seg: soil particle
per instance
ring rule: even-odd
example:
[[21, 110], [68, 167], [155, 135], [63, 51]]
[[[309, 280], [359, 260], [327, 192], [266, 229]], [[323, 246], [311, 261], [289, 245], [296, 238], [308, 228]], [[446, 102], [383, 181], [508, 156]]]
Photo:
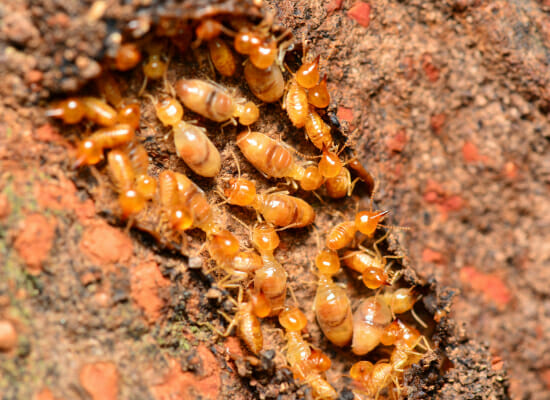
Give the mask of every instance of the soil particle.
[[56, 224], [54, 220], [46, 218], [43, 214], [31, 214], [25, 218], [18, 233], [14, 243], [14, 247], [24, 261], [28, 268], [28, 272], [35, 275], [41, 273], [43, 265], [49, 254], [53, 244], [53, 240], [55, 236], [55, 228]]
[[446, 262], [442, 253], [433, 249], [427, 247], [423, 250], [422, 255], [422, 261], [429, 263], [442, 264]]
[[17, 344], [17, 333], [13, 323], [8, 320], [0, 320], [0, 351], [9, 351], [13, 349]]
[[17, 45], [29, 45], [29, 47], [35, 47], [39, 39], [39, 31], [33, 24], [29, 14], [26, 12], [18, 12], [16, 11], [11, 13], [7, 13], [3, 19], [2, 32], [7, 37], [8, 41], [12, 42]]
[[221, 370], [217, 360], [210, 350], [202, 344], [197, 347], [198, 362], [200, 365], [198, 374], [191, 372], [182, 371], [181, 366], [176, 359], [169, 359], [169, 366], [170, 370], [164, 377], [162, 383], [151, 387], [151, 391], [156, 400], [185, 400], [192, 398], [218, 399], [221, 387]]
[[337, 117], [341, 120], [351, 123], [352, 122], [354, 118], [353, 111], [351, 108], [343, 107], [338, 107], [337, 112]]
[[50, 142], [65, 143], [65, 140], [54, 126], [50, 124], [45, 124], [35, 129], [34, 136], [37, 140], [45, 142]]
[[34, 395], [33, 400], [63, 400], [55, 397], [52, 392], [49, 388], [43, 388], [38, 392]]
[[550, 368], [542, 370], [540, 374], [541, 378], [545, 384], [546, 387], [549, 391], [550, 389]]
[[9, 216], [11, 209], [10, 203], [8, 198], [6, 194], [2, 193], [0, 193], [0, 221], [4, 220], [5, 219]]
[[134, 301], [140, 308], [144, 310], [146, 316], [149, 323], [155, 323], [161, 315], [162, 308], [165, 306], [165, 302], [158, 291], [170, 285], [170, 281], [163, 277], [156, 262], [151, 261], [142, 263], [131, 269], [131, 296]]
[[358, 1], [349, 9], [347, 15], [358, 23], [365, 28], [369, 26], [370, 22], [371, 6], [363, 1]]
[[407, 134], [405, 129], [399, 129], [394, 135], [390, 136], [386, 139], [386, 145], [389, 151], [392, 152], [399, 153], [403, 151], [407, 142]]
[[119, 389], [119, 373], [115, 364], [108, 361], [106, 362], [97, 362], [84, 365], [80, 371], [79, 377], [80, 383], [93, 400], [117, 400]]
[[486, 274], [477, 270], [475, 267], [469, 266], [464, 266], [460, 272], [460, 278], [465, 285], [469, 285], [474, 290], [482, 293], [488, 300], [493, 302], [501, 308], [505, 307], [512, 299], [512, 295], [510, 290], [501, 277], [495, 274]]
[[133, 253], [133, 243], [129, 237], [118, 229], [113, 227], [103, 221], [99, 221], [85, 229], [80, 242], [80, 249], [93, 261], [99, 265], [107, 265], [124, 262], [129, 260]]
[[477, 162], [486, 163], [488, 159], [486, 156], [480, 155], [477, 147], [473, 142], [468, 141], [463, 144], [462, 151], [463, 158], [466, 163], [479, 163]]

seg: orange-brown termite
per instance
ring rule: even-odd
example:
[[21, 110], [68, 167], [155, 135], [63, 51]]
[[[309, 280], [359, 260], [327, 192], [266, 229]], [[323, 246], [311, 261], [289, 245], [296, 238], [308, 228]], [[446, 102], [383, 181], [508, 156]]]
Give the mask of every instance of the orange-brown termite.
[[282, 35], [277, 38], [272, 37], [269, 33], [269, 27], [273, 20], [268, 16], [260, 25], [251, 29], [247, 26], [242, 26], [239, 32], [235, 35], [234, 44], [235, 50], [241, 54], [249, 56], [249, 62], [259, 69], [266, 69], [273, 65], [279, 52], [279, 41], [290, 34], [290, 31], [285, 31]]
[[180, 121], [172, 126], [175, 146], [177, 153], [192, 170], [199, 175], [207, 177], [213, 177], [217, 175], [221, 168], [221, 158], [219, 152], [205, 133], [205, 130], [197, 126], [184, 121]]
[[[365, 285], [370, 289], [377, 289], [384, 285], [391, 285], [400, 278], [400, 272], [390, 274], [389, 270], [393, 262], [388, 263], [387, 260], [394, 258], [402, 258], [399, 256], [382, 256], [377, 244], [381, 242], [389, 235], [389, 230], [385, 235], [375, 241], [373, 244], [374, 251], [359, 245], [360, 250], [346, 251], [343, 258], [344, 264], [349, 268], [361, 273], [361, 277]], [[388, 296], [387, 300], [391, 300]]]
[[341, 347], [346, 345], [351, 341], [353, 332], [352, 314], [350, 301], [344, 289], [333, 282], [332, 277], [340, 270], [340, 263], [337, 252], [323, 250], [316, 256], [315, 263], [319, 273], [319, 279], [314, 304], [317, 320], [325, 336], [334, 344]]
[[178, 96], [185, 106], [195, 112], [211, 120], [218, 122], [223, 122], [232, 118], [235, 111], [235, 104], [231, 95], [223, 88], [213, 83], [197, 79], [179, 79], [175, 85], [175, 90]]
[[156, 191], [157, 183], [155, 179], [147, 174], [149, 163], [149, 157], [145, 147], [141, 144], [133, 141], [123, 148], [123, 149], [128, 156], [133, 169], [136, 176], [135, 181], [135, 190], [148, 200], [152, 199]]
[[302, 199], [292, 196], [280, 193], [257, 194], [255, 184], [247, 179], [241, 178], [233, 178], [229, 180], [229, 187], [224, 189], [224, 194], [229, 204], [243, 206], [249, 206], [255, 209], [267, 222], [276, 226], [288, 228], [295, 228], [304, 227], [312, 224], [315, 218], [315, 213], [312, 207]]
[[141, 112], [139, 104], [135, 102], [130, 102], [123, 104], [118, 108], [117, 113], [117, 124], [126, 124], [130, 125], [134, 129], [139, 129]]
[[284, 194], [273, 193], [275, 194], [261, 194], [257, 195], [257, 202], [253, 205], [263, 217], [268, 222], [280, 227], [289, 227], [298, 228], [307, 226], [313, 223], [315, 217], [315, 213], [312, 207], [302, 199]]
[[360, 179], [365, 183], [367, 187], [367, 191], [369, 195], [372, 194], [375, 188], [375, 182], [373, 177], [365, 168], [357, 158], [353, 158], [347, 162], [347, 166], [352, 169], [359, 179]]
[[108, 103], [117, 108], [123, 103], [123, 98], [120, 87], [119, 83], [112, 74], [108, 71], [103, 71], [100, 77], [95, 80], [95, 83], [101, 96], [105, 98]]
[[324, 183], [325, 179], [321, 174], [317, 165], [310, 165], [305, 168], [303, 177], [300, 181], [300, 186], [302, 190], [309, 191], [313, 191], [319, 188]]
[[299, 181], [304, 177], [304, 168], [297, 163], [292, 151], [280, 142], [273, 139], [260, 132], [248, 131], [244, 131], [238, 135], [236, 143], [246, 159], [260, 171], [268, 177], [279, 178], [287, 177]]
[[326, 108], [330, 103], [330, 95], [327, 88], [327, 76], [325, 75], [319, 84], [308, 90], [308, 99], [309, 103], [315, 107], [320, 108]]
[[338, 154], [329, 150], [326, 146], [323, 146], [321, 158], [318, 165], [321, 175], [326, 178], [332, 178], [337, 176], [340, 172], [343, 167], [343, 162], [339, 158]]
[[295, 78], [298, 84], [305, 89], [309, 89], [314, 87], [318, 84], [320, 77], [319, 68], [319, 64], [320, 56], [317, 56], [313, 61], [309, 62], [303, 63], [295, 74]]
[[185, 206], [180, 199], [177, 176], [173, 171], [165, 170], [159, 174], [159, 200], [164, 217], [176, 231], [183, 231], [191, 228], [193, 221], [193, 216], [187, 204]]
[[195, 28], [195, 32], [197, 39], [201, 40], [211, 40], [221, 35], [221, 33], [225, 31], [225, 29], [222, 24], [214, 19], [210, 18], [206, 18], [201, 20], [197, 27]]
[[228, 336], [236, 325], [238, 337], [245, 343], [247, 347], [252, 353], [257, 354], [263, 349], [263, 336], [260, 323], [257, 316], [254, 312], [253, 302], [249, 300], [246, 304], [242, 302], [242, 290], [239, 290], [238, 301], [233, 300], [237, 309], [236, 315], [232, 318], [221, 312], [219, 313], [231, 322], [223, 336]]
[[142, 87], [145, 87], [148, 79], [154, 80], [158, 80], [165, 77], [168, 67], [168, 63], [163, 60], [161, 54], [160, 49], [161, 48], [155, 45], [152, 48], [147, 60], [143, 65], [143, 72], [145, 77], [145, 81]]
[[396, 396], [395, 398], [393, 392], [391, 392], [391, 398], [401, 399], [399, 390], [400, 384], [396, 373], [393, 369], [392, 364], [384, 361], [380, 361], [373, 365], [370, 361], [359, 361], [352, 366], [350, 370], [350, 375], [357, 387], [357, 389], [353, 391], [356, 397], [362, 399], [366, 397], [377, 399], [382, 391], [387, 388], [390, 384], [394, 384], [397, 391]]
[[251, 62], [247, 62], [244, 68], [244, 75], [250, 89], [257, 98], [267, 103], [275, 102], [283, 96], [285, 87], [285, 83], [280, 67], [274, 63], [269, 67], [265, 69], [261, 69], [254, 66]]
[[175, 99], [171, 97], [165, 97], [159, 101], [151, 96], [149, 95], [145, 95], [150, 98], [154, 106], [156, 115], [161, 122], [164, 126], [171, 126], [175, 125], [182, 120], [184, 113], [182, 105]]
[[307, 94], [304, 88], [297, 84], [295, 80], [292, 80], [288, 88], [284, 101], [283, 108], [286, 109], [289, 118], [294, 126], [298, 128], [304, 127], [308, 118], [308, 105]]
[[279, 238], [274, 228], [267, 224], [258, 224], [254, 229], [252, 235], [252, 242], [261, 255], [263, 267], [255, 271], [254, 286], [255, 290], [264, 294], [270, 305], [270, 315], [278, 315], [283, 308], [286, 297], [287, 287], [287, 274], [285, 270], [276, 258], [273, 253], [279, 244]]
[[161, 52], [162, 46], [156, 43], [149, 46], [150, 48], [149, 55], [145, 63], [143, 63], [142, 67], [144, 78], [139, 94], [140, 96], [147, 87], [148, 80], [156, 81], [164, 78], [164, 84], [166, 89], [168, 86], [167, 79], [166, 79], [168, 68], [169, 63], [163, 59]]
[[120, 46], [115, 56], [114, 61], [114, 65], [117, 70], [122, 71], [126, 71], [131, 69], [135, 67], [141, 60], [141, 53], [137, 46], [133, 43], [125, 43]]
[[413, 286], [409, 288], [400, 288], [393, 291], [387, 291], [382, 294], [382, 298], [390, 308], [394, 314], [401, 314], [412, 310], [419, 297], [418, 293]]
[[130, 125], [124, 124], [118, 124], [113, 126], [100, 129], [95, 132], [85, 140], [79, 143], [77, 149], [77, 159], [74, 164], [74, 168], [84, 165], [91, 165], [96, 164], [103, 159], [103, 150], [105, 149], [112, 148], [126, 144], [130, 142], [134, 139], [134, 130]]
[[202, 230], [208, 235], [213, 233], [216, 227], [214, 219], [214, 213], [203, 191], [193, 182], [189, 178], [183, 174], [175, 172], [175, 176], [177, 181], [178, 192], [180, 204], [193, 216], [193, 225]]
[[[384, 332], [381, 337], [381, 343], [386, 346], [395, 346], [390, 359], [393, 369], [398, 372], [402, 372], [407, 367], [417, 362], [421, 359], [425, 352], [430, 351], [431, 347], [426, 337], [420, 334], [420, 332], [415, 328], [398, 319], [396, 319], [384, 329]], [[414, 350], [418, 347], [423, 353]]]
[[78, 98], [69, 98], [58, 102], [48, 108], [44, 114], [48, 117], [57, 118], [61, 119], [64, 123], [69, 124], [75, 124], [80, 122], [84, 118], [85, 114], [85, 108], [83, 102]]
[[367, 354], [375, 348], [379, 343], [385, 327], [392, 321], [392, 314], [390, 309], [385, 302], [374, 295], [363, 300], [353, 315], [353, 329], [352, 350], [354, 354], [361, 355]]
[[134, 189], [135, 175], [129, 157], [121, 150], [115, 149], [108, 153], [108, 170], [116, 190], [119, 194], [119, 204], [121, 208], [123, 218], [139, 212], [144, 208], [146, 200]]
[[260, 113], [258, 106], [250, 101], [243, 104], [238, 103], [235, 106], [234, 116], [236, 117], [241, 125], [248, 126], [252, 124], [258, 120]]
[[351, 176], [349, 171], [346, 167], [342, 167], [338, 175], [332, 178], [327, 178], [325, 181], [325, 185], [326, 191], [328, 196], [332, 198], [341, 198], [346, 196], [350, 196], [354, 188], [358, 178], [353, 181], [351, 180]]
[[222, 122], [230, 120], [234, 117], [238, 118], [240, 123], [244, 125], [249, 125], [255, 122], [259, 116], [259, 109], [254, 103], [250, 102], [242, 103], [235, 100], [228, 91], [216, 84], [198, 79], [180, 79], [175, 86], [175, 91], [186, 107], [208, 119], [218, 122]]
[[335, 226], [328, 234], [326, 242], [327, 247], [332, 250], [339, 250], [349, 245], [355, 237], [355, 233], [359, 231], [364, 235], [368, 237], [372, 237], [380, 221], [389, 211], [379, 211], [375, 212], [369, 211], [361, 211], [356, 214], [354, 221], [345, 221]]
[[220, 75], [228, 77], [233, 76], [236, 70], [237, 63], [230, 47], [227, 43], [218, 37], [208, 40], [208, 46], [210, 58], [214, 66]]
[[300, 331], [305, 328], [307, 324], [307, 319], [301, 310], [296, 307], [289, 307], [287, 306], [279, 316], [279, 321], [285, 330], [285, 337], [287, 342], [286, 351], [286, 358], [296, 379], [306, 382], [312, 388], [312, 394], [314, 399], [337, 399], [337, 394], [333, 387], [324, 379], [319, 369], [315, 368], [311, 358], [312, 350], [309, 344], [303, 338]]
[[111, 126], [117, 123], [117, 111], [104, 101], [98, 98], [89, 96], [81, 98], [81, 101], [84, 106], [85, 114], [86, 118], [95, 123], [99, 125], [106, 126]]
[[328, 149], [333, 146], [333, 140], [331, 134], [331, 129], [329, 125], [325, 123], [316, 111], [311, 107], [309, 107], [309, 111], [307, 113], [306, 118], [304, 122], [306, 134], [310, 140], [319, 150]]
[[263, 35], [258, 32], [247, 30], [249, 29], [245, 29], [238, 32], [235, 36], [233, 45], [236, 51], [241, 54], [248, 55], [252, 52], [254, 48], [258, 47], [263, 39]]

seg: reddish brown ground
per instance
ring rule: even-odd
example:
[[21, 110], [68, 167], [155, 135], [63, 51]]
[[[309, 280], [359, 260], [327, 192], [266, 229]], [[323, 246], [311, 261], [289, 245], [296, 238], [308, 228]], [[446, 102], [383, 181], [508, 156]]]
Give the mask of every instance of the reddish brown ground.
[[[444, 287], [458, 287], [451, 315], [461, 327], [451, 341], [446, 381], [437, 394], [440, 398], [506, 398], [502, 389], [508, 382], [513, 399], [545, 399], [550, 397], [550, 215], [550, 125], [547, 118], [550, 107], [550, 4], [546, 1], [423, 0], [363, 2], [333, 0], [329, 2], [277, 1], [279, 21], [292, 28], [298, 40], [309, 40], [312, 53], [320, 54], [334, 101], [328, 110], [357, 133], [357, 150], [379, 182], [376, 202], [392, 212], [392, 223], [412, 228], [400, 236], [414, 271], [441, 292]], [[92, 77], [107, 27], [105, 21], [87, 21], [84, 3], [75, 1], [10, 2], [0, 32], [3, 52], [0, 119], [0, 320], [10, 321], [18, 336], [0, 331], [0, 340], [13, 346], [9, 352], [0, 354], [0, 393], [14, 399], [117, 398], [131, 399], [206, 398], [252, 398], [251, 392], [274, 398], [278, 396], [300, 397], [281, 368], [274, 373], [265, 359], [251, 376], [249, 364], [236, 360], [243, 350], [232, 338], [218, 342], [203, 322], [219, 319], [215, 311], [222, 306], [205, 297], [209, 282], [199, 273], [186, 270], [181, 259], [135, 232], [128, 234], [107, 211], [89, 175], [70, 170], [72, 132], [44, 120], [42, 102], [53, 91], [75, 88], [79, 80]], [[282, 238], [293, 257], [288, 264], [292, 271], [304, 299], [314, 291], [304, 283], [313, 279], [305, 266], [315, 251], [315, 239]], [[351, 360], [341, 361], [338, 349], [328, 350], [336, 362], [330, 380], [340, 382]], [[107, 16], [135, 15], [134, 9], [116, 4], [109, 8]], [[308, 310], [311, 340], [325, 346], [314, 320]], [[272, 348], [279, 344], [278, 331], [269, 332], [267, 341]], [[276, 116], [267, 117], [266, 130], [277, 131]], [[284, 140], [294, 140], [298, 133], [285, 125]], [[488, 349], [467, 340], [468, 336], [488, 345]], [[435, 319], [444, 319], [447, 312], [439, 311]], [[319, 224], [336, 221], [325, 216]], [[273, 362], [282, 367], [279, 353]], [[428, 375], [421, 369], [416, 378]]]

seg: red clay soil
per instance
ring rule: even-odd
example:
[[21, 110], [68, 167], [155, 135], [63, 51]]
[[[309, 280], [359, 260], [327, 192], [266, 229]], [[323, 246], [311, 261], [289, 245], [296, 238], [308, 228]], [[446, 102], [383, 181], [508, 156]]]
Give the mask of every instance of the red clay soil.
[[[417, 0], [377, 1], [270, 1], [264, 7], [275, 10], [277, 22], [291, 29], [298, 43], [306, 42], [311, 53], [320, 55], [332, 98], [326, 118], [356, 140], [353, 147], [378, 182], [376, 205], [391, 212], [391, 223], [411, 228], [392, 235], [388, 250], [404, 256], [405, 283], [418, 285], [424, 296], [418, 311], [430, 324], [429, 334], [437, 350], [405, 373], [408, 399], [550, 399], [550, 129], [550, 4], [546, 1]], [[306, 387], [297, 385], [285, 365], [278, 325], [270, 320], [263, 325], [267, 350], [252, 360], [240, 340], [218, 337], [206, 322], [222, 330], [225, 324], [217, 312], [228, 305], [199, 260], [182, 256], [200, 247], [201, 235], [191, 235], [187, 246], [131, 229], [119, 218], [113, 190], [88, 169], [71, 169], [77, 130], [46, 120], [43, 110], [51, 100], [83, 86], [99, 72], [101, 60], [116, 49], [118, 31], [127, 35], [127, 22], [138, 17], [145, 27], [163, 13], [192, 19], [215, 14], [260, 16], [260, 11], [247, 1], [145, 2], [144, 7], [113, 1], [101, 14], [91, 1], [47, 0], [11, 2], [2, 6], [0, 82], [0, 276], [0, 399], [80, 399], [303, 398], [310, 395]], [[310, 263], [318, 249], [314, 230], [303, 232], [282, 232], [279, 256], [291, 273], [291, 283], [301, 304], [309, 304], [315, 292]], [[328, 376], [344, 399], [352, 398], [347, 370], [358, 358], [329, 344], [319, 331], [311, 307], [307, 309], [309, 339], [330, 355], [334, 365]], [[153, 160], [153, 170], [184, 168], [161, 139], [165, 134], [148, 103], [143, 105], [141, 135]], [[283, 133], [284, 140], [311, 154], [311, 148], [300, 132], [291, 126], [277, 104], [263, 107], [258, 131]], [[321, 233], [341, 220], [336, 210], [351, 216], [357, 203], [368, 205], [364, 187], [357, 186], [356, 197], [323, 205], [309, 198], [319, 211], [316, 224]], [[213, 139], [224, 156], [223, 177], [237, 174], [230, 155], [237, 130], [229, 126]], [[197, 71], [186, 65], [201, 53], [173, 58], [173, 77]], [[128, 92], [135, 95], [142, 82], [140, 71], [123, 75]], [[354, 304], [365, 292], [346, 274], [339, 279], [349, 288]], [[242, 172], [256, 179], [264, 190], [272, 185], [241, 159]], [[226, 214], [226, 223], [246, 243], [248, 232]], [[239, 77], [222, 81], [250, 96]], [[231, 213], [252, 224], [253, 215], [231, 207]], [[212, 183], [198, 178], [198, 184], [212, 190]], [[212, 203], [220, 200], [211, 190], [207, 192]], [[143, 229], [155, 223], [142, 218]], [[301, 47], [286, 58], [291, 63]]]

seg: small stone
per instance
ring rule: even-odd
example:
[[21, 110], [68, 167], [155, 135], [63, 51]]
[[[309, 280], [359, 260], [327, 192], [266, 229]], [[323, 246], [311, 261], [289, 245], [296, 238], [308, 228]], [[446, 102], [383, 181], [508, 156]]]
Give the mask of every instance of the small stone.
[[87, 80], [94, 78], [100, 75], [101, 71], [101, 67], [96, 61], [84, 56], [77, 56], [75, 63], [78, 68], [80, 72], [81, 77]]
[[17, 333], [14, 326], [12, 322], [7, 320], [0, 320], [0, 351], [9, 351], [13, 349], [17, 344]]
[[361, 25], [361, 26], [368, 27], [370, 23], [370, 17], [371, 7], [369, 4], [359, 1], [352, 6], [349, 10], [347, 14], [351, 19], [353, 19]]
[[201, 257], [193, 256], [195, 257], [189, 257], [188, 264], [188, 268], [191, 269], [198, 269], [202, 268], [203, 263]]
[[217, 300], [218, 302], [221, 300], [222, 296], [222, 294], [218, 289], [214, 288], [209, 288], [206, 294], [206, 298], [210, 300]]
[[119, 374], [116, 365], [111, 362], [98, 362], [84, 365], [80, 371], [79, 378], [81, 385], [89, 394], [93, 400], [116, 400], [118, 396], [118, 388]]
[[11, 206], [8, 199], [7, 195], [3, 193], [0, 193], [0, 221], [6, 219], [9, 215], [11, 211]]
[[17, 236], [14, 243], [14, 247], [24, 261], [28, 268], [28, 272], [32, 274], [37, 274], [41, 273], [43, 264], [47, 258], [52, 247], [55, 234], [55, 221], [51, 221], [41, 214], [31, 214], [22, 222], [22, 227]]

